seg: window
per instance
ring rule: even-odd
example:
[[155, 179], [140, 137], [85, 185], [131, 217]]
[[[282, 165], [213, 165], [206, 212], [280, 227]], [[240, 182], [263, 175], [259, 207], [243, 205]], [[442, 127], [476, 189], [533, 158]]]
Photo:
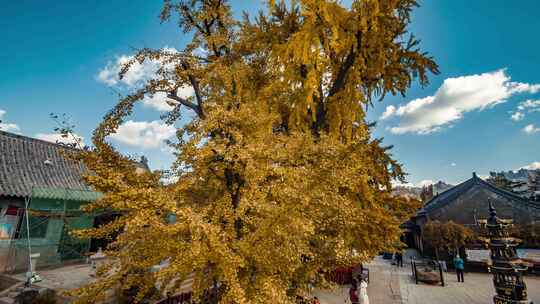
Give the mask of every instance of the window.
[[30, 233], [30, 237], [33, 238], [45, 238], [47, 231], [49, 221], [49, 217], [36, 217], [30, 216], [29, 219]]
[[[45, 238], [46, 236], [48, 226], [49, 222], [49, 217], [42, 217], [30, 216], [28, 223], [30, 227], [30, 238]], [[20, 233], [17, 238], [27, 238], [27, 223], [25, 217], [22, 217]]]

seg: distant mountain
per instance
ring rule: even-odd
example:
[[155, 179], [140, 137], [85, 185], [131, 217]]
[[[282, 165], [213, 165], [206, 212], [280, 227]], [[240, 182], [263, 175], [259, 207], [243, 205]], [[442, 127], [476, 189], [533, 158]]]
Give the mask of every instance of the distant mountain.
[[[394, 186], [393, 191], [394, 195], [404, 196], [414, 198], [421, 200], [421, 194], [423, 190], [422, 186], [400, 185], [396, 185], [398, 186]], [[428, 187], [431, 186], [433, 191], [433, 195], [441, 193], [455, 186], [442, 181], [439, 181], [433, 184], [425, 186], [424, 187]]]
[[402, 196], [416, 199], [421, 200], [420, 194], [421, 194], [422, 189], [421, 187], [403, 186], [394, 186], [392, 193], [396, 196]]
[[438, 182], [432, 185], [434, 195], [441, 193], [453, 187], [454, 187], [454, 185], [448, 184], [442, 181], [438, 181]]

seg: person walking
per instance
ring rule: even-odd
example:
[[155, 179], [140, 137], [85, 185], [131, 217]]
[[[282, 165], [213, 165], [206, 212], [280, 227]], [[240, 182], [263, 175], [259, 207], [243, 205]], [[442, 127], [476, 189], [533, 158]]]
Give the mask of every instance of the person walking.
[[359, 304], [369, 304], [369, 298], [367, 293], [367, 289], [368, 285], [365, 279], [362, 278], [360, 282], [359, 295]]
[[454, 268], [455, 266], [458, 282], [464, 282], [464, 262], [462, 258], [461, 258], [458, 253], [454, 259]]
[[359, 304], [359, 291], [357, 286], [357, 282], [354, 280], [353, 280], [351, 288], [349, 290], [349, 297], [351, 304]]
[[397, 252], [395, 253], [396, 265], [398, 267], [403, 267], [403, 254], [401, 252]]

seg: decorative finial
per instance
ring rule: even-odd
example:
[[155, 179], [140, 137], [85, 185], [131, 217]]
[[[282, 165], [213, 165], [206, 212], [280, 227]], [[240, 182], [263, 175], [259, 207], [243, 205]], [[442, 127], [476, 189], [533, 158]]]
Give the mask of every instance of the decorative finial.
[[496, 217], [497, 214], [495, 209], [490, 199], [488, 199], [489, 207], [489, 212], [491, 217]]

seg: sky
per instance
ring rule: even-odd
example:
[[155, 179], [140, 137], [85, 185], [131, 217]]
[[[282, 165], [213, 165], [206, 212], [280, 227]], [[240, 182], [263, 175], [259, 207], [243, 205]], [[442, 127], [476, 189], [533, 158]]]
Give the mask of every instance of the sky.
[[[369, 109], [368, 120], [379, 121], [373, 135], [384, 138], [385, 144], [394, 146], [391, 154], [404, 165], [409, 183], [416, 185], [439, 180], [456, 183], [466, 180], [475, 172], [482, 176], [494, 171], [540, 167], [540, 76], [537, 71], [540, 66], [540, 41], [538, 37], [540, 18], [535, 17], [540, 8], [540, 1], [526, 0], [515, 3], [503, 0], [423, 0], [414, 12], [409, 30], [422, 40], [421, 48], [431, 54], [439, 65], [441, 73], [430, 77], [430, 84], [423, 88], [414, 84], [405, 96], [389, 96]], [[156, 67], [151, 63], [138, 66], [122, 81], [116, 77], [119, 66], [137, 50], [143, 47], [181, 49], [190, 37], [180, 31], [174, 22], [161, 24], [158, 17], [162, 3], [158, 0], [102, 1], [37, 1], [3, 1], [0, 5], [0, 62], [2, 69], [0, 79], [0, 129], [52, 141], [59, 139], [53, 131], [57, 124], [48, 115], [66, 113], [75, 126], [76, 134], [89, 144], [92, 131], [118, 99], [117, 92], [126, 92], [141, 83]], [[145, 100], [111, 140], [121, 151], [137, 156], [146, 155], [153, 169], [166, 169], [173, 157], [163, 141], [174, 136], [174, 129], [163, 124], [158, 118], [168, 107], [158, 95]], [[260, 0], [231, 0], [236, 16], [243, 10], [254, 13], [264, 5]], [[191, 94], [190, 89], [186, 88], [178, 94]]]

